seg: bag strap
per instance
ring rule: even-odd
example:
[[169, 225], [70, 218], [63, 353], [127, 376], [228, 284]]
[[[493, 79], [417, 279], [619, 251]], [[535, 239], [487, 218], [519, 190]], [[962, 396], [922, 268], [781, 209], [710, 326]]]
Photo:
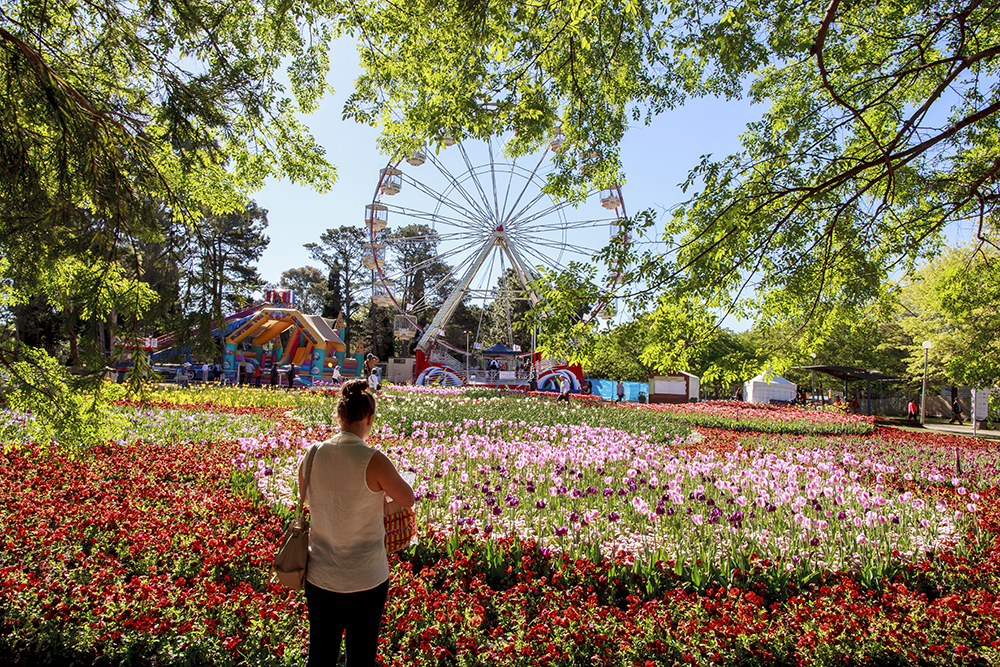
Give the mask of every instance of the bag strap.
[[310, 446], [307, 452], [305, 460], [305, 471], [303, 483], [299, 490], [296, 514], [296, 520], [301, 522], [302, 518], [304, 501], [310, 477], [313, 460], [317, 447], [315, 444]]

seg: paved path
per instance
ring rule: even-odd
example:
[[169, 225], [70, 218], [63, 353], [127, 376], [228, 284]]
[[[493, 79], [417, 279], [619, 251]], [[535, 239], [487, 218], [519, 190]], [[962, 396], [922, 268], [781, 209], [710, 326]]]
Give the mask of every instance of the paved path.
[[[927, 421], [923, 428], [927, 430], [944, 433], [950, 433], [969, 436], [973, 436], [973, 428], [971, 422], [966, 421], [961, 425]], [[877, 420], [879, 425], [891, 426], [908, 430], [920, 430], [921, 426], [906, 422], [903, 420], [895, 420], [890, 418]], [[976, 433], [977, 437], [991, 438], [1000, 440], [1000, 430], [992, 429], [977, 428]]]
[[[938, 423], [925, 423], [925, 428], [929, 430], [952, 433], [971, 436], [973, 435], [973, 428], [971, 422], [966, 422], [961, 425], [956, 424]], [[1000, 430], [977, 428], [976, 431], [977, 436], [996, 438], [1000, 439]]]

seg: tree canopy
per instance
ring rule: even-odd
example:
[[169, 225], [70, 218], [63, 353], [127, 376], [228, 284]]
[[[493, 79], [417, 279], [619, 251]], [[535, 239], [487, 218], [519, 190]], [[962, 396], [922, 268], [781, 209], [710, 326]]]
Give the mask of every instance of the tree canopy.
[[[0, 6], [0, 300], [5, 308], [60, 309], [94, 354], [117, 336], [141, 336], [158, 309], [181, 309], [167, 288], [186, 279], [160, 259], [198, 254], [187, 241], [210, 239], [212, 219], [250, 214], [250, 194], [273, 175], [325, 190], [336, 173], [301, 121], [328, 90], [329, 40], [347, 34], [357, 40], [363, 71], [344, 109], [345, 117], [382, 127], [380, 147], [389, 154], [455, 139], [514, 133], [513, 154], [535, 150], [560, 126], [564, 139], [547, 189], [558, 197], [576, 197], [592, 188], [625, 181], [618, 147], [627, 130], [697, 96], [746, 97], [766, 111], [740, 135], [740, 149], [731, 156], [706, 156], [691, 169], [682, 201], [663, 219], [648, 211], [624, 222], [622, 234], [649, 233], [662, 240], [666, 251], [611, 243], [601, 256], [622, 277], [609, 288], [588, 264], [561, 276], [544, 275], [534, 288], [546, 298], [524, 322], [539, 325], [548, 351], [568, 357], [592, 352], [597, 321], [583, 316], [602, 302], [629, 309], [664, 334], [649, 360], [661, 369], [695, 363], [719, 340], [719, 320], [731, 314], [783, 336], [768, 351], [788, 365], [821, 348], [850, 313], [885, 319], [895, 311], [891, 280], [937, 254], [950, 224], [974, 229], [975, 242], [934, 292], [944, 316], [972, 326], [965, 334], [983, 351], [995, 348], [995, 263], [1000, 133], [1000, 6], [980, 0], [877, 1], [583, 0], [568, 2], [416, 0], [403, 6], [378, 0], [267, 0], [10, 1]], [[45, 379], [54, 372], [16, 328], [0, 344], [0, 365]], [[339, 276], [346, 308], [356, 284], [348, 269], [316, 245], [314, 257]], [[224, 297], [211, 281], [192, 281], [217, 310]], [[716, 354], [738, 368], [748, 358], [740, 344]], [[979, 363], [967, 378], [986, 378], [994, 371]], [[434, 298], [434, 280], [424, 275], [424, 299]], [[40, 327], [32, 340], [44, 346], [50, 334]]]
[[1000, 381], [1000, 360], [997, 353], [1000, 348], [998, 301], [1000, 282], [997, 272], [997, 253], [993, 250], [966, 247], [949, 248], [908, 277], [901, 290], [898, 320], [899, 325], [911, 341], [911, 353], [907, 359], [911, 375], [920, 376], [924, 361], [923, 341], [929, 341], [932, 346], [928, 355], [928, 377], [932, 385], [960, 385], [978, 387], [996, 386]]
[[[744, 96], [767, 109], [742, 135], [740, 152], [720, 158], [708, 156], [693, 166], [685, 188], [690, 198], [663, 220], [636, 218], [632, 227], [658, 226], [669, 251], [641, 253], [629, 246], [610, 247], [604, 259], [629, 268], [620, 296], [638, 297], [637, 308], [654, 307], [660, 293], [695, 294], [721, 317], [732, 314], [764, 324], [795, 322], [788, 345], [799, 356], [833, 327], [841, 311], [888, 302], [887, 281], [938, 251], [947, 225], [972, 224], [983, 244], [996, 244], [995, 213], [997, 201], [1000, 35], [995, 30], [998, 6], [978, 0], [820, 2], [693, 0], [614, 2], [587, 0], [571, 3], [411, 3], [405, 12], [379, 2], [366, 3], [357, 28], [364, 71], [346, 111], [349, 117], [382, 124], [385, 148], [410, 145], [418, 137], [482, 136], [513, 128], [524, 151], [540, 145], [555, 124], [567, 135], [551, 189], [569, 197], [583, 181], [608, 182], [623, 177], [617, 148], [630, 120], [646, 120], [696, 95]], [[598, 160], [594, 170], [576, 169], [584, 155]]]
[[[0, 224], [1, 277], [8, 288], [7, 308], [44, 295], [47, 303], [69, 308], [77, 321], [99, 323], [85, 341], [92, 374], [103, 371], [109, 341], [154, 333], [138, 329], [158, 306], [158, 294], [142, 279], [149, 273], [143, 263], [164, 253], [145, 251], [170, 241], [169, 222], [181, 222], [193, 235], [207, 216], [237, 214], [246, 209], [250, 194], [272, 174], [323, 189], [333, 183], [334, 170], [297, 116], [313, 109], [326, 90], [327, 46], [333, 33], [332, 4], [297, 0], [278, 3], [250, 0], [190, 2], [109, 0], [105, 2], [14, 0], [0, 6]], [[41, 401], [69, 405], [59, 397], [70, 384], [54, 379], [51, 367], [14, 333], [0, 341], [0, 365], [12, 371], [17, 363], [37, 366], [35, 386]]]
[[322, 314], [327, 295], [328, 285], [328, 280], [318, 268], [310, 266], [306, 266], [287, 270], [282, 273], [279, 285], [281, 289], [293, 291], [296, 295], [296, 309], [307, 314]]

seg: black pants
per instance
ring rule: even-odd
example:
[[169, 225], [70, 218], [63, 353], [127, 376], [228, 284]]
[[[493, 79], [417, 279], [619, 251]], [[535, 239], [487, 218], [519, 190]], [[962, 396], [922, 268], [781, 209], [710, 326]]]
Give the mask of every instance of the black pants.
[[380, 625], [386, 602], [389, 584], [387, 579], [384, 583], [370, 590], [352, 593], [337, 593], [317, 587], [307, 581], [305, 589], [309, 616], [309, 649], [306, 667], [333, 667], [339, 659], [342, 637], [346, 630], [346, 649], [347, 667], [375, 667]]

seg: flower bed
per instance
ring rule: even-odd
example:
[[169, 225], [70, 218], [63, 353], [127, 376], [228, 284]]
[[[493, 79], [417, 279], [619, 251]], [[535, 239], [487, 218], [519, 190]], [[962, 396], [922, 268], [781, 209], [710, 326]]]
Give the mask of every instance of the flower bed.
[[[657, 442], [649, 432], [583, 424], [536, 424], [499, 418], [402, 420], [408, 410], [447, 415], [448, 405], [420, 405], [431, 397], [384, 404], [376, 439], [401, 466], [419, 469], [421, 541], [392, 560], [392, 587], [380, 647], [387, 666], [434, 665], [887, 664], [991, 664], [1000, 648], [995, 457], [989, 448], [969, 439], [880, 429], [868, 435], [831, 438], [707, 430], [699, 443]], [[178, 440], [180, 418], [207, 408], [158, 406], [176, 414], [142, 418], [149, 438], [118, 441], [72, 455], [53, 447], [7, 445], [0, 460], [0, 523], [4, 548], [0, 557], [0, 660], [9, 663], [281, 665], [303, 663], [306, 624], [302, 597], [274, 585], [268, 568], [294, 487], [281, 480], [309, 442], [330, 436], [325, 425], [311, 430], [282, 415], [288, 406], [265, 408], [213, 407], [214, 414], [272, 426], [233, 440], [217, 421], [212, 439]], [[961, 476], [947, 469], [957, 448], [964, 467]], [[509, 403], [476, 401], [489, 414]]]
[[136, 440], [129, 444], [108, 444], [71, 459], [56, 450], [27, 446], [7, 449], [0, 464], [4, 548], [0, 560], [0, 654], [30, 664], [38, 662], [69, 663], [228, 664], [276, 660], [286, 650], [301, 658], [303, 647], [300, 611], [270, 582], [269, 559], [281, 531], [280, 519], [269, 509], [231, 491], [229, 460], [235, 451], [233, 443], [160, 445]]
[[768, 433], [845, 435], [871, 433], [874, 429], [874, 418], [869, 416], [845, 414], [839, 410], [811, 409], [790, 406], [749, 403], [736, 401], [706, 401], [697, 403], [651, 405], [643, 409], [653, 410], [665, 415], [672, 420], [691, 425], [742, 431], [752, 431]]
[[[978, 493], [956, 484], [951, 498], [934, 497], [900, 485], [905, 481], [897, 468], [871, 455], [871, 442], [853, 437], [855, 451], [838, 442], [788, 437], [771, 443], [753, 439], [718, 452], [708, 443], [698, 451], [675, 435], [669, 443], [646, 432], [591, 426], [584, 421], [549, 425], [514, 419], [463, 418], [469, 406], [487, 413], [499, 405], [504, 411], [536, 400], [469, 402], [426, 399], [383, 404], [377, 436], [398, 467], [417, 473], [418, 517], [440, 533], [454, 536], [464, 529], [483, 535], [488, 550], [495, 536], [537, 541], [543, 551], [599, 562], [608, 554], [626, 553], [640, 571], [653, 572], [657, 562], [670, 562], [674, 572], [696, 590], [732, 582], [737, 573], [748, 570], [750, 553], [779, 565], [766, 571], [766, 586], [779, 591], [790, 581], [801, 586], [830, 572], [853, 570], [866, 585], [901, 571], [926, 553], [951, 550], [967, 522], [965, 515], [978, 511]], [[283, 504], [291, 506], [298, 456], [282, 464], [276, 460], [269, 465], [276, 473], [262, 484], [287, 489]], [[561, 409], [563, 423], [592, 410], [548, 406], [548, 416]], [[657, 413], [607, 406], [620, 415], [648, 415]], [[266, 445], [255, 456], [267, 458]]]

